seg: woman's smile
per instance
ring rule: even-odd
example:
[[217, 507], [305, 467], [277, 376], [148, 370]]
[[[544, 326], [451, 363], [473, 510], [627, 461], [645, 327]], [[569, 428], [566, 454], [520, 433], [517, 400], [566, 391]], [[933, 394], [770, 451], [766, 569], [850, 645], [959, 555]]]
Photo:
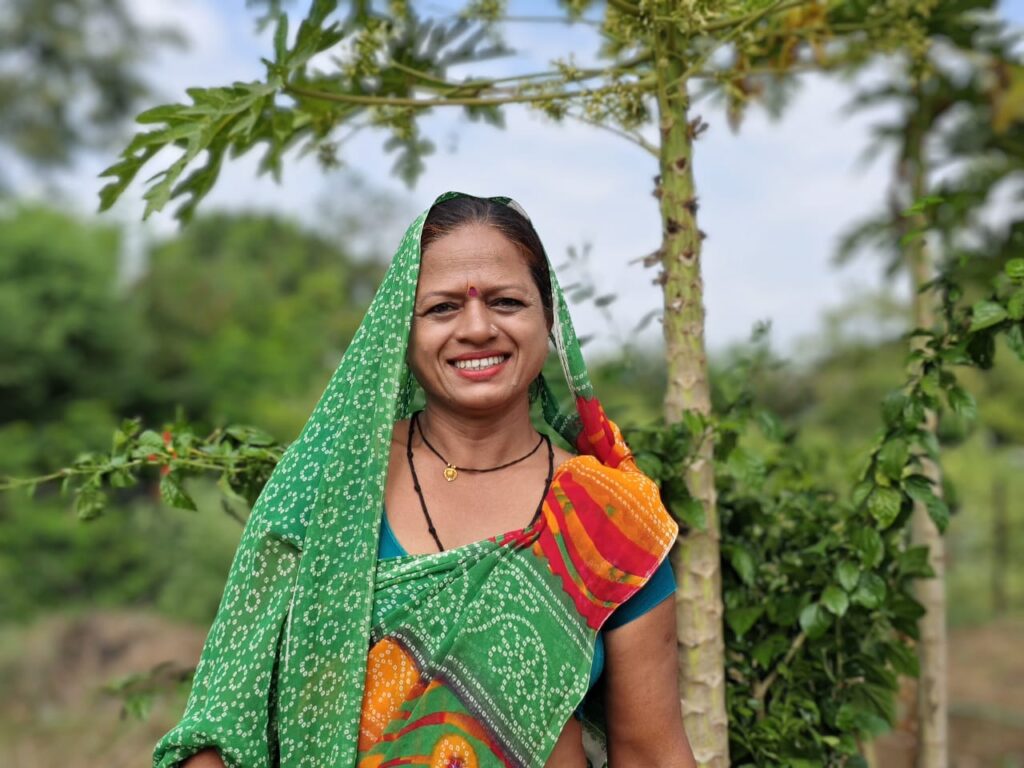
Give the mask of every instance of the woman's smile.
[[481, 381], [493, 378], [505, 369], [505, 365], [511, 358], [510, 354], [488, 352], [470, 353], [454, 359], [449, 363], [456, 371], [461, 376], [472, 381]]

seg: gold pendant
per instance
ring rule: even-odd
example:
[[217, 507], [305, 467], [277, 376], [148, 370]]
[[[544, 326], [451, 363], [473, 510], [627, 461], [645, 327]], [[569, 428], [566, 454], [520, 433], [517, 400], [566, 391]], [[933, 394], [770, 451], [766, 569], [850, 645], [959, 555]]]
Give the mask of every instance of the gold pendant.
[[444, 476], [446, 481], [450, 482], [455, 481], [458, 475], [457, 468], [449, 463], [443, 471]]

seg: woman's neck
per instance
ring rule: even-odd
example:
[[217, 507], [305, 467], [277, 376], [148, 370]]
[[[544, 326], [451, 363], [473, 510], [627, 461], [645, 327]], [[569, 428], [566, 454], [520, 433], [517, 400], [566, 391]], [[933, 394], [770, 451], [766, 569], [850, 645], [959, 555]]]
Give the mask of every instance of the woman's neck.
[[419, 420], [419, 425], [432, 445], [453, 465], [483, 468], [497, 465], [519, 456], [532, 448], [537, 442], [537, 433], [531, 422], [529, 401], [525, 397], [521, 402], [495, 413], [480, 414], [457, 412], [447, 407], [429, 402]]

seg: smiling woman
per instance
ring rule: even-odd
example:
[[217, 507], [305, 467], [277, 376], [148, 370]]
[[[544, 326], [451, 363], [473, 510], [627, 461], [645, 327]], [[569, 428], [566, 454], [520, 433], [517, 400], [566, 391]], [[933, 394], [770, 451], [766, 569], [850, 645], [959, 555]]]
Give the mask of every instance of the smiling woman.
[[[639, 471], [628, 448], [594, 396], [565, 304], [539, 239], [521, 208], [505, 198], [482, 199], [449, 192], [412, 224], [356, 337], [306, 427], [276, 468], [250, 518], [182, 720], [156, 747], [156, 766], [347, 766], [389, 768], [393, 766], [579, 768], [610, 758], [612, 768], [695, 765], [683, 729], [676, 679], [673, 579], [665, 558], [678, 530], [661, 503], [656, 485]], [[552, 338], [576, 403], [561, 411], [541, 374]], [[595, 685], [604, 685], [605, 715], [588, 722], [597, 747], [584, 751], [581, 702]], [[534, 430], [530, 403], [539, 396], [545, 419], [576, 455]], [[427, 404], [417, 413], [409, 405], [420, 388]]]

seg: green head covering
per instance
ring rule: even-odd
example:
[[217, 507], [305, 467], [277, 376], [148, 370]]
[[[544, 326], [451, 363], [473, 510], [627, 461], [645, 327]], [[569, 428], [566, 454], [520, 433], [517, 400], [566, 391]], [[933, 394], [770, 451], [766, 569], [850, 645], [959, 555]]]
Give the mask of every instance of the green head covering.
[[[207, 746], [217, 746], [229, 764], [251, 768], [278, 763], [289, 766], [351, 766], [355, 762], [382, 508], [391, 434], [395, 421], [409, 417], [417, 386], [405, 359], [419, 271], [421, 231], [429, 209], [411, 223], [358, 331], [302, 431], [278, 464], [254, 507], [235, 558], [221, 604], [199, 664], [185, 717], [156, 747], [155, 766], [170, 766]], [[552, 339], [571, 391], [575, 398], [592, 399], [591, 386], [562, 292], [549, 263], [553, 309]], [[581, 424], [574, 409], [561, 412], [543, 380], [541, 395], [545, 420], [574, 445]], [[489, 198], [523, 213], [510, 198]], [[461, 195], [446, 192], [434, 204]]]

